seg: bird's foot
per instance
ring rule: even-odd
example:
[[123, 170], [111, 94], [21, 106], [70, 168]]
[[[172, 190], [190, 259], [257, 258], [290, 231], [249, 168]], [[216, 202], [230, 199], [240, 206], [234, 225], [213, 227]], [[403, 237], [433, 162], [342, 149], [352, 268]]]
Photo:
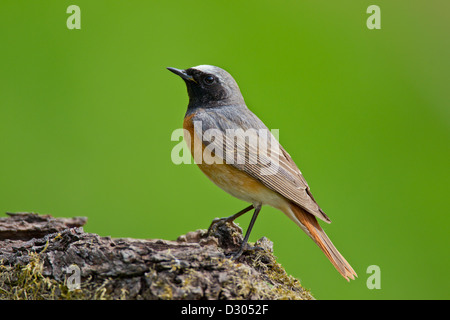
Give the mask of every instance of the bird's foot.
[[226, 217], [224, 218], [215, 218], [211, 223], [208, 229], [207, 234], [210, 235], [212, 234], [214, 229], [216, 229], [221, 225], [229, 223], [232, 223], [234, 229], [235, 227], [240, 228], [232, 221], [235, 219], [229, 219], [232, 217]]
[[263, 247], [259, 246], [251, 246], [251, 245], [247, 243], [242, 245], [241, 245], [240, 249], [236, 252], [231, 254], [230, 259], [234, 261], [236, 261], [241, 257], [244, 252], [253, 251], [259, 251], [257, 250], [265, 251], [265, 249]]

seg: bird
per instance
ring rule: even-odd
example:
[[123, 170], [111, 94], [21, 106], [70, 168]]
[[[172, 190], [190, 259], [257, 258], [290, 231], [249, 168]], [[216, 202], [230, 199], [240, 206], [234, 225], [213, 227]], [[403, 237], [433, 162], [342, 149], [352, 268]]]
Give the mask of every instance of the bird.
[[235, 197], [251, 204], [237, 213], [223, 219], [227, 222], [231, 222], [245, 213], [254, 209], [253, 215], [240, 248], [233, 258], [238, 259], [247, 247], [248, 238], [262, 207], [268, 205], [281, 211], [301, 228], [319, 247], [337, 270], [348, 281], [358, 275], [333, 244], [319, 224], [318, 219], [330, 224], [330, 219], [316, 202], [304, 177], [293, 160], [267, 127], [247, 106], [237, 83], [229, 73], [220, 67], [209, 65], [201, 65], [185, 69], [168, 67], [167, 69], [182, 78], [186, 84], [189, 101], [183, 122], [184, 138], [196, 163], [200, 169], [212, 182], [225, 191]]

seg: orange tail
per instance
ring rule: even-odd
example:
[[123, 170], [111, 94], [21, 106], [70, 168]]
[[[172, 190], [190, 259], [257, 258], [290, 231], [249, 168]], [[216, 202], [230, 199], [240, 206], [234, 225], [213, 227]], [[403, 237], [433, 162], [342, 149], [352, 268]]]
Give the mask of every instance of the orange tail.
[[292, 217], [290, 218], [293, 220], [305, 231], [320, 248], [325, 254], [341, 275], [348, 281], [350, 279], [354, 280], [357, 275], [350, 265], [334, 246], [331, 241], [320, 226], [315, 217], [301, 208], [294, 204], [291, 204], [290, 207], [296, 218]]

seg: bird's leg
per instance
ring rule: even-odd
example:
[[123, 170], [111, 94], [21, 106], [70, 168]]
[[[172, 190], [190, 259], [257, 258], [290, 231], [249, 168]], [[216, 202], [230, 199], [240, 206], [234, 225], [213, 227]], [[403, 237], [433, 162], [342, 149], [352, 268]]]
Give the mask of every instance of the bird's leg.
[[233, 215], [226, 218], [225, 217], [226, 222], [232, 222], [239, 217], [249, 211], [255, 207], [252, 205], [250, 205], [250, 206]]
[[252, 229], [258, 215], [262, 207], [260, 203], [260, 205], [256, 206], [251, 220], [249, 226], [247, 230], [243, 241], [238, 252], [234, 253], [232, 257], [233, 260], [237, 260], [242, 254], [247, 245], [248, 240]]
[[253, 204], [252, 206], [251, 204], [250, 206], [242, 210], [235, 214], [225, 218], [217, 218], [213, 220], [209, 228], [208, 229], [208, 234], [210, 234], [210, 232], [214, 224], [215, 225], [217, 223], [222, 221], [226, 223], [228, 222], [232, 222], [237, 218], [254, 208]]

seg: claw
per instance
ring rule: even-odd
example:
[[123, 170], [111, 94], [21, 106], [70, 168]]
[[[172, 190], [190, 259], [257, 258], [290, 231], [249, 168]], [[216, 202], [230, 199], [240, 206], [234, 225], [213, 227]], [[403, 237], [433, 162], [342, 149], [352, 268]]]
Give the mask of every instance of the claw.
[[244, 252], [249, 251], [255, 251], [259, 250], [264, 251], [266, 250], [262, 247], [258, 246], [251, 246], [247, 243], [246, 243], [241, 246], [241, 248], [236, 252], [231, 254], [230, 258], [234, 261], [238, 260]]

